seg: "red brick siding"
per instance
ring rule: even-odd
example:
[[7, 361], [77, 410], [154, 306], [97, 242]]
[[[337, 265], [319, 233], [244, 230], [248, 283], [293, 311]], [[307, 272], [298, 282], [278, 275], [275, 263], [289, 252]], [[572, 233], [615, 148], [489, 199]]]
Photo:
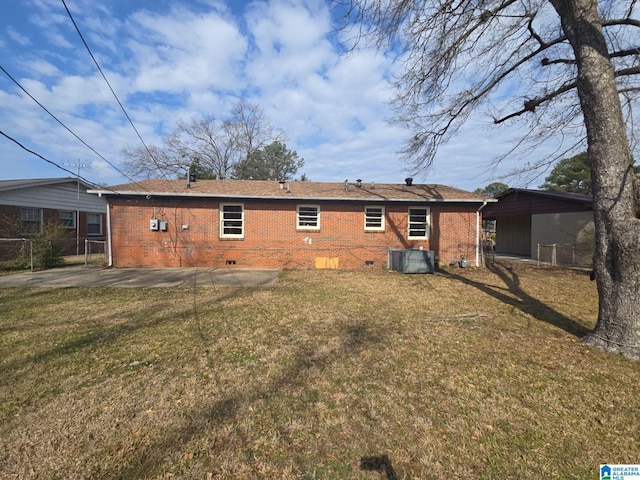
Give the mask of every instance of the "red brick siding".
[[[431, 235], [429, 240], [407, 240], [408, 205], [385, 205], [385, 232], [364, 231], [364, 204], [353, 203], [305, 202], [279, 202], [233, 201], [221, 203], [242, 203], [244, 207], [244, 239], [227, 239], [219, 237], [219, 208], [221, 201], [166, 201], [113, 199], [111, 204], [113, 261], [115, 267], [167, 267], [190, 266], [215, 267], [314, 268], [318, 257], [338, 258], [340, 268], [359, 268], [371, 261], [377, 266], [386, 265], [388, 248], [422, 248], [435, 250], [437, 257], [448, 263], [451, 258], [466, 255], [470, 259], [475, 251], [475, 208], [471, 206], [450, 206], [446, 204], [431, 206]], [[315, 230], [297, 230], [296, 225], [296, 209], [299, 204], [320, 205], [320, 228]], [[149, 226], [150, 218], [168, 221], [168, 231], [152, 231]]]
[[[0, 205], [0, 238], [31, 238], [35, 236], [24, 235], [21, 231], [21, 207], [17, 206]], [[88, 236], [87, 231], [87, 213], [82, 211], [80, 213], [79, 234], [76, 233], [76, 229], [66, 229], [65, 236], [69, 239], [66, 243], [66, 254], [76, 254], [76, 236], [79, 235], [80, 239], [80, 251], [84, 253], [84, 239], [97, 240], [105, 241], [106, 235], [106, 214], [102, 212], [102, 235], [94, 235]], [[43, 208], [43, 226], [51, 224], [56, 224], [59, 220], [59, 210], [53, 209]], [[0, 245], [0, 259], [5, 259], [15, 255], [16, 248], [14, 243], [7, 243], [10, 247]]]
[[454, 258], [459, 260], [461, 257], [465, 257], [471, 266], [475, 264], [476, 220], [476, 215], [477, 207], [470, 205], [461, 205], [459, 206], [447, 206], [443, 208], [432, 209], [432, 241], [438, 246], [437, 250], [440, 254], [439, 259], [440, 264], [446, 265]]

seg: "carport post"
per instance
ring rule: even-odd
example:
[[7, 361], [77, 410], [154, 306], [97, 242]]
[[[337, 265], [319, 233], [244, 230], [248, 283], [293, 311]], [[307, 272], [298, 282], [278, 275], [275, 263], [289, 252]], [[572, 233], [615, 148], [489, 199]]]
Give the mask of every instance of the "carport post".
[[[481, 238], [480, 231], [482, 226], [481, 223], [481, 212], [483, 208], [487, 206], [487, 202], [488, 201], [484, 200], [482, 205], [478, 209], [476, 212], [476, 250], [475, 255], [476, 253], [475, 266], [480, 268], [480, 242]], [[483, 265], [484, 267], [484, 260]]]

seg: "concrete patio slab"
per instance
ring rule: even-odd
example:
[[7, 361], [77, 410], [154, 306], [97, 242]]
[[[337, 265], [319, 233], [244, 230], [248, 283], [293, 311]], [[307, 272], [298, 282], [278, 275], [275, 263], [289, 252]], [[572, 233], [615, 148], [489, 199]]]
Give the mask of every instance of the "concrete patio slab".
[[140, 288], [145, 287], [195, 287], [240, 286], [251, 287], [272, 285], [276, 283], [280, 270], [268, 269], [224, 269], [202, 268], [89, 268], [81, 266], [71, 266], [49, 270], [9, 274], [0, 276], [0, 288], [17, 287], [89, 287], [102, 286]]

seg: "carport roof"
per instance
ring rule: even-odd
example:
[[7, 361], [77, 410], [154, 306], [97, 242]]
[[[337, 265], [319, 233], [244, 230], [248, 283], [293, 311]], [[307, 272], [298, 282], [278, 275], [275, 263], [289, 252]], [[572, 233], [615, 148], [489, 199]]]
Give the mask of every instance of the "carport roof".
[[568, 192], [550, 191], [523, 189], [511, 188], [496, 197], [497, 202], [487, 206], [483, 211], [483, 215], [485, 219], [491, 219], [502, 216], [513, 215], [523, 215], [587, 211], [592, 211], [593, 200], [592, 196]]

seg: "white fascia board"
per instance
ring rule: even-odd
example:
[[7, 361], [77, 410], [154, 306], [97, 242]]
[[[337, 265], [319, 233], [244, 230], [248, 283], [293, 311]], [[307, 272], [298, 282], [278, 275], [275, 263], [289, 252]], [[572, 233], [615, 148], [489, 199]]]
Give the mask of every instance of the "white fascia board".
[[275, 196], [267, 196], [232, 194], [183, 193], [171, 192], [150, 192], [101, 190], [88, 190], [88, 193], [98, 194], [100, 196], [114, 196], [118, 195], [127, 196], [156, 197], [168, 197], [222, 199], [269, 200], [322, 201], [331, 201], [335, 202], [352, 201], [370, 203], [386, 203], [390, 202], [397, 203], [466, 203], [475, 203], [482, 204], [484, 201], [492, 203], [497, 202], [497, 199], [488, 199], [484, 200], [468, 199], [409, 198], [351, 197], [316, 197], [289, 195]]

